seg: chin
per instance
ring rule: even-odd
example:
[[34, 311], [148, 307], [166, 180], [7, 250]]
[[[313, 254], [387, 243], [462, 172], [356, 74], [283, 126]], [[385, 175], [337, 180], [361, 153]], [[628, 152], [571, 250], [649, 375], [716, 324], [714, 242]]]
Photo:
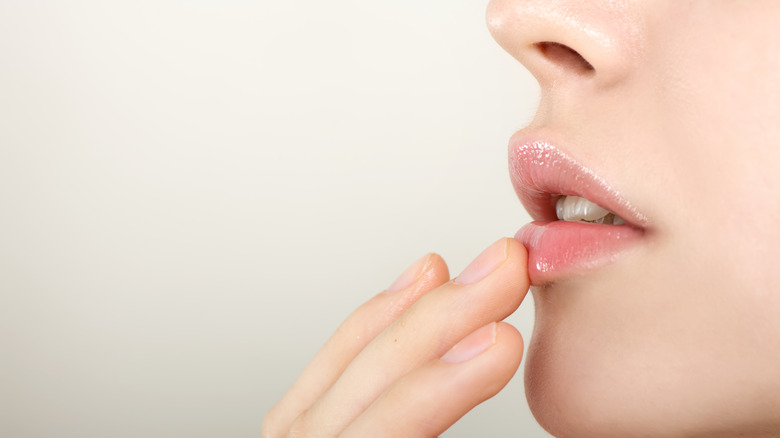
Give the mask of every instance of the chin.
[[579, 352], [584, 349], [564, 340], [568, 338], [562, 333], [543, 329], [538, 322], [529, 348], [525, 368], [525, 390], [530, 409], [538, 423], [548, 432], [557, 438], [566, 438], [656, 436], [651, 434], [637, 435], [637, 419], [629, 416], [629, 407], [620, 403], [620, 389], [614, 387], [614, 380], [610, 386], [605, 386], [604, 371], [593, 370], [593, 354], [587, 355], [592, 360], [583, 360]]
[[593, 372], [577, 358], [562, 354], [542, 339], [538, 339], [530, 345], [525, 370], [525, 390], [530, 409], [538, 423], [550, 434], [558, 438], [621, 437], [649, 437], [676, 436], [662, 433], [652, 424], [648, 425], [636, 411], [642, 411], [636, 400], [632, 401], [630, 396], [624, 396], [625, 389], [615, 387], [618, 382], [606, 380], [603, 374]]
[[[768, 381], [757, 370], [747, 370], [738, 355], [731, 359], [722, 354], [709, 354], [707, 346], [700, 344], [663, 342], [670, 336], [649, 336], [650, 332], [657, 332], [657, 326], [647, 333], [630, 324], [631, 318], [617, 321], [607, 313], [570, 312], [580, 304], [575, 296], [536, 299], [536, 320], [525, 363], [525, 392], [530, 409], [538, 423], [549, 433], [558, 438], [708, 437], [780, 437], [780, 404], [773, 389], [759, 383]], [[717, 362], [719, 367], [701, 366]]]

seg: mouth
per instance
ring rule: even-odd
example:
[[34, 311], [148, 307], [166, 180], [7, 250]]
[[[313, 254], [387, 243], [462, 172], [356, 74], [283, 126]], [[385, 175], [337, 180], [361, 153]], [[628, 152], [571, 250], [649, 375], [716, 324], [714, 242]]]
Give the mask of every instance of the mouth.
[[605, 265], [613, 263], [627, 250], [637, 245], [642, 238], [648, 222], [647, 218], [635, 208], [612, 186], [594, 172], [550, 143], [520, 134], [510, 140], [509, 157], [510, 173], [516, 193], [533, 220], [518, 231], [514, 238], [523, 243], [529, 252], [529, 275], [533, 286], [541, 286], [571, 275], [584, 274]]

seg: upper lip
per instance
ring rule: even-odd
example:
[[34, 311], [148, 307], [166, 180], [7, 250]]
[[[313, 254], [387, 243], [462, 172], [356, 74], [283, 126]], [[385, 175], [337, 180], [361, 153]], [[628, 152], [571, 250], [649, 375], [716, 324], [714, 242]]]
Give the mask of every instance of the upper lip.
[[647, 225], [648, 219], [632, 205], [610, 184], [590, 169], [543, 138], [525, 134], [521, 131], [510, 139], [509, 156], [510, 174], [516, 193], [534, 221], [556, 221], [555, 203], [560, 195], [584, 197], [623, 218], [628, 224], [641, 229]]

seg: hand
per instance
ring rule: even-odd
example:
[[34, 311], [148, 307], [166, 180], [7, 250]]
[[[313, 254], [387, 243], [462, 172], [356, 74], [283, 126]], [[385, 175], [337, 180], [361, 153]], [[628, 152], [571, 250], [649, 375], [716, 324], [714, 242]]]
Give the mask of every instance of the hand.
[[447, 267], [441, 256], [430, 254], [415, 263], [389, 288], [365, 303], [346, 319], [318, 353], [289, 390], [265, 418], [262, 427], [262, 438], [293, 437], [435, 437], [447, 429], [472, 408], [498, 393], [516, 372], [522, 357], [523, 341], [519, 332], [509, 324], [500, 321], [516, 310], [529, 288], [526, 249], [515, 239], [503, 238], [484, 251], [454, 280], [450, 281]]

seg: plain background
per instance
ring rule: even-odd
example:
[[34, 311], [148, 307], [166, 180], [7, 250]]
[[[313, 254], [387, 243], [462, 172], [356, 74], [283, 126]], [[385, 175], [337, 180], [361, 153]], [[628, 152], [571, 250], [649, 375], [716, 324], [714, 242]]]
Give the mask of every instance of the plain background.
[[[406, 266], [429, 250], [442, 254], [455, 275], [480, 251], [501, 236], [511, 236], [528, 219], [512, 191], [507, 172], [506, 147], [509, 136], [533, 117], [539, 89], [528, 73], [493, 42], [484, 25], [485, 1], [437, 0], [77, 1], [0, 1], [0, 437], [258, 437], [261, 419], [350, 310], [390, 284]], [[525, 404], [521, 370], [502, 393], [465, 416], [445, 437], [496, 436], [544, 437]], [[533, 314], [531, 296], [509, 320], [530, 340]]]

